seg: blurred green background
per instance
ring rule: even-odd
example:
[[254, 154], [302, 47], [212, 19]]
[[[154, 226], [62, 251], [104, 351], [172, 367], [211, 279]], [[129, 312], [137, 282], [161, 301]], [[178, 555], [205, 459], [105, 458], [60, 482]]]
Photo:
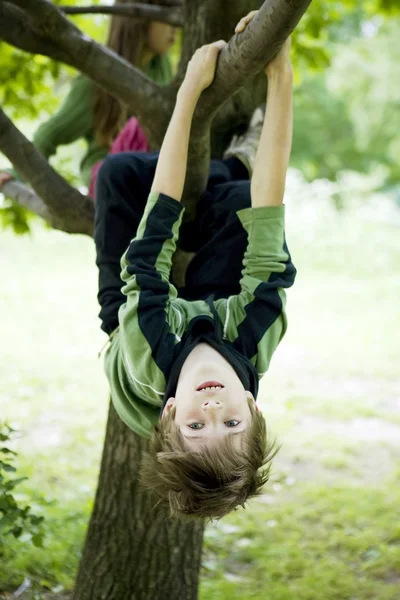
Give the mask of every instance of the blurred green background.
[[[272, 431], [283, 447], [274, 462], [272, 481], [258, 501], [207, 528], [200, 594], [201, 600], [397, 600], [400, 596], [400, 379], [399, 337], [400, 261], [400, 20], [396, 2], [319, 2], [313, 4], [294, 35], [293, 56], [296, 72], [294, 145], [287, 187], [287, 238], [299, 276], [288, 296], [289, 330], [262, 384], [260, 402]], [[106, 340], [99, 328], [93, 240], [49, 230], [26, 212], [3, 200], [0, 211], [4, 228], [0, 239], [2, 340], [0, 360], [0, 419], [7, 419], [19, 432], [10, 446], [17, 452], [17, 476], [29, 477], [15, 489], [17, 500], [45, 518], [43, 547], [34, 547], [29, 531], [16, 540], [0, 538], [0, 599], [28, 579], [33, 598], [66, 597], [72, 586], [95, 489], [108, 405], [107, 383], [97, 354]], [[54, 110], [67, 90], [73, 71], [41, 57], [30, 57], [1, 43], [0, 61], [1, 103], [28, 137]], [[53, 163], [73, 183], [77, 183], [79, 156], [83, 149], [80, 144], [61, 149]], [[81, 17], [74, 22], [99, 41], [105, 38], [105, 18]], [[29, 235], [14, 235], [29, 228]]]

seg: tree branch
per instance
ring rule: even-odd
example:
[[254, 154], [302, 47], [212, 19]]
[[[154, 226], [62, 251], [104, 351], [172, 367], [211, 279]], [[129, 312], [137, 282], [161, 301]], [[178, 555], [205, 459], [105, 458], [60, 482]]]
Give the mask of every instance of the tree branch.
[[138, 19], [145, 19], [154, 20], [170, 24], [176, 27], [183, 27], [183, 17], [181, 7], [171, 7], [147, 4], [132, 3], [131, 4], [107, 6], [103, 5], [88, 7], [62, 6], [57, 7], [66, 14], [70, 15], [85, 14], [103, 14], [120, 15]]
[[6, 3], [0, 4], [0, 39], [15, 47], [32, 54], [41, 54], [49, 57], [61, 62], [63, 61], [64, 54], [59, 48], [57, 43], [40, 36], [33, 31], [25, 14], [20, 10]]
[[[47, 0], [37, 0], [33, 3], [29, 0], [10, 0], [1, 6], [3, 11], [0, 21], [0, 37], [14, 46], [33, 53], [40, 53], [70, 65], [87, 75], [107, 91], [125, 103], [146, 126], [150, 138], [156, 146], [160, 144], [172, 109], [173, 95], [147, 77], [138, 69], [109, 49], [97, 43], [75, 27], [57, 7]], [[15, 9], [11, 4], [20, 7]]]
[[12, 180], [5, 183], [0, 189], [0, 193], [4, 194], [5, 197], [15, 201], [16, 202], [42, 218], [53, 228], [57, 228], [55, 224], [53, 216], [41, 198], [28, 186], [16, 180]]
[[211, 87], [206, 90], [202, 96], [198, 106], [198, 118], [217, 110], [227, 99], [241, 87], [245, 85], [249, 78], [260, 72], [264, 67], [277, 53], [285, 41], [293, 31], [310, 4], [312, 0], [266, 0], [254, 18], [243, 33], [234, 35], [230, 40], [228, 46], [221, 52], [215, 78]]
[[[236, 92], [248, 82], [250, 78], [258, 74], [277, 52], [296, 26], [312, 0], [266, 0], [243, 33], [234, 35], [230, 40], [228, 45], [221, 51], [213, 84], [202, 94], [194, 116], [188, 163], [193, 168], [189, 168], [185, 183], [184, 200], [189, 220], [194, 218], [198, 195], [204, 188], [208, 171], [209, 149], [209, 136], [205, 134], [209, 129], [218, 109]], [[189, 4], [194, 0], [187, 0]]]
[[[165, 131], [177, 90], [179, 78], [171, 86], [160, 88], [121, 58], [84, 35], [49, 0], [7, 0], [8, 7], [0, 21], [0, 35], [15, 46], [23, 48], [37, 44], [40, 48], [32, 51], [41, 52], [75, 67], [90, 76], [107, 90], [132, 107], [149, 132], [155, 145], [160, 145]], [[210, 147], [210, 126], [218, 109], [256, 75], [276, 53], [294, 28], [312, 0], [266, 0], [255, 18], [242, 34], [234, 35], [225, 49], [221, 52], [213, 85], [203, 93], [198, 105], [193, 124], [185, 191], [185, 204], [189, 220], [194, 217], [196, 202], [206, 183], [209, 165]], [[212, 16], [215, 10], [215, 0], [205, 0], [201, 3], [196, 0], [185, 0], [185, 16], [191, 24], [190, 32], [196, 36], [196, 45], [209, 41], [208, 37], [216, 33], [215, 26], [222, 35], [224, 30], [221, 24], [214, 26]], [[19, 25], [18, 33], [21, 37], [17, 39], [14, 27], [5, 27], [4, 22], [9, 26], [13, 18]], [[240, 101], [237, 109], [229, 111], [235, 120], [241, 111]], [[252, 0], [247, 3], [252, 7], [259, 0]], [[234, 27], [234, 23], [228, 23], [224, 26]], [[47, 198], [38, 192], [47, 204]], [[19, 9], [12, 8], [10, 4], [17, 5]]]
[[[179, 71], [178, 78], [182, 79], [186, 70], [187, 64], [197, 48], [203, 45], [219, 39], [229, 40], [232, 36], [235, 26], [242, 17], [252, 10], [258, 10], [263, 0], [221, 0], [217, 2], [214, 0], [185, 0], [183, 8], [184, 24], [181, 58], [179, 66]], [[223, 10], [224, 18], [220, 17]]]
[[20, 187], [16, 187], [16, 182], [11, 188], [11, 183], [6, 184], [2, 190], [10, 192], [10, 197], [26, 206], [44, 218], [54, 227], [70, 233], [81, 233], [91, 235], [93, 230], [94, 206], [92, 200], [69, 185], [49, 164], [46, 160], [13, 124], [0, 108], [0, 150], [16, 168], [25, 180], [29, 181], [37, 195], [27, 196]]

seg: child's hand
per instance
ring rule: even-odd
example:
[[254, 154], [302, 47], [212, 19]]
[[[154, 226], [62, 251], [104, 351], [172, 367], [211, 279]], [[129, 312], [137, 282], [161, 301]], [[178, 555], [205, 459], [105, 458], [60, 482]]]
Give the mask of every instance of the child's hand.
[[265, 67], [265, 72], [268, 77], [270, 77], [276, 73], [283, 71], [287, 71], [291, 72], [292, 68], [290, 57], [291, 39], [290, 36], [284, 43], [280, 50], [276, 55]]
[[[269, 77], [278, 71], [287, 70], [291, 71], [292, 67], [291, 68], [290, 53], [291, 41], [289, 37], [283, 45], [281, 49], [278, 53], [268, 64], [265, 68], [265, 72]], [[240, 20], [235, 29], [235, 33], [242, 33], [246, 28], [253, 18], [254, 18], [258, 11], [254, 10]]]
[[242, 33], [250, 22], [254, 18], [258, 11], [257, 10], [253, 10], [240, 20], [236, 26], [235, 31], [235, 33]]
[[188, 65], [185, 77], [181, 89], [185, 96], [189, 96], [195, 99], [198, 98], [203, 90], [210, 86], [214, 78], [217, 60], [220, 52], [226, 44], [224, 40], [220, 40], [211, 44], [205, 45], [196, 50]]

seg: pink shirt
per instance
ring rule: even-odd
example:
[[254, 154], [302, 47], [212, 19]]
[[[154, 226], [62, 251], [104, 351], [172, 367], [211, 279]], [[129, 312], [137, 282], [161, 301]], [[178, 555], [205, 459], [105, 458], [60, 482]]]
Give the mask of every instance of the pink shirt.
[[[111, 147], [109, 154], [116, 154], [122, 152], [132, 151], [133, 152], [148, 151], [149, 145], [143, 130], [136, 118], [131, 117], [115, 139]], [[95, 200], [95, 189], [97, 176], [102, 163], [102, 161], [98, 161], [92, 168], [89, 189], [89, 196]]]

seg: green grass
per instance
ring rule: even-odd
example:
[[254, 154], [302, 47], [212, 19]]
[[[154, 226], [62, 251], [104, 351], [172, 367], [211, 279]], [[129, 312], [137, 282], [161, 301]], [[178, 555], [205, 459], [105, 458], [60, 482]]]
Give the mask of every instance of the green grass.
[[[259, 499], [207, 529], [200, 600], [290, 600], [396, 600], [400, 594], [400, 531], [398, 527], [398, 456], [400, 444], [398, 335], [400, 283], [396, 274], [400, 260], [399, 230], [391, 221], [374, 223], [353, 212], [339, 216], [297, 209], [288, 205], [288, 241], [299, 273], [296, 285], [288, 294], [289, 330], [261, 386], [260, 401], [271, 430], [282, 446], [274, 463], [272, 479]], [[94, 493], [108, 407], [107, 383], [97, 354], [106, 339], [99, 329], [93, 242], [89, 239], [34, 227], [32, 237], [18, 238], [4, 232], [0, 240], [2, 340], [0, 363], [0, 415], [21, 431], [13, 446], [19, 453], [18, 474], [30, 477], [20, 488], [20, 500], [31, 504], [35, 513], [46, 516], [46, 539], [44, 549], [34, 548], [27, 537], [9, 541], [0, 562], [0, 590], [14, 590], [28, 576], [50, 588], [71, 589]]]
[[280, 600], [320, 600], [393, 599], [398, 598], [400, 578], [400, 528], [393, 523], [393, 510], [400, 502], [400, 492], [393, 481], [387, 483], [392, 493], [380, 490], [339, 485], [331, 486], [292, 486], [289, 498], [282, 504], [279, 499], [281, 491], [273, 493], [266, 506], [261, 500], [252, 502], [245, 517], [240, 514], [230, 517], [207, 533], [205, 546], [206, 554], [201, 599], [225, 600], [260, 599], [264, 597]]

